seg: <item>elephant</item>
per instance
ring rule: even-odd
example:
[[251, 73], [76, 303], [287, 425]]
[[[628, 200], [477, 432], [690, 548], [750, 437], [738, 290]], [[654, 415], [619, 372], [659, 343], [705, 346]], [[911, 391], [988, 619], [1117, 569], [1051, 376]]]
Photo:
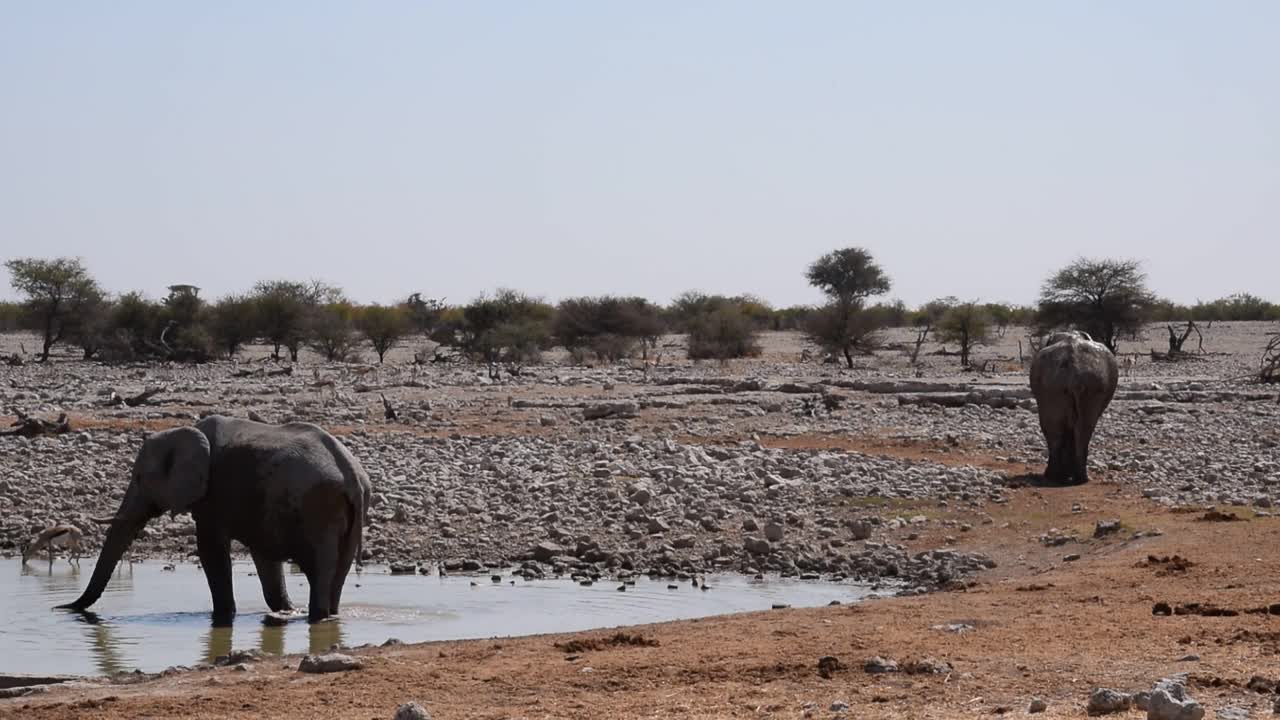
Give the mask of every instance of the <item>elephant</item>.
[[214, 415], [189, 426], [154, 433], [144, 441], [133, 464], [131, 481], [110, 525], [90, 581], [77, 600], [59, 607], [83, 612], [99, 599], [119, 560], [148, 521], [166, 512], [176, 515], [190, 511], [195, 522], [197, 551], [212, 597], [214, 626], [230, 625], [236, 611], [232, 581], [231, 540], [238, 541], [250, 551], [268, 608], [277, 613], [294, 610], [285, 585], [284, 561], [296, 562], [309, 581], [308, 622], [319, 622], [337, 614], [345, 579], [359, 552], [372, 497], [372, 483], [359, 462], [337, 438], [310, 423], [271, 424]]
[[1088, 450], [1098, 420], [1113, 398], [1118, 384], [1119, 370], [1116, 358], [1105, 346], [1092, 340], [1086, 332], [1058, 332], [1047, 338], [1044, 346], [1033, 358], [1030, 371], [1030, 382], [1033, 395], [1037, 402], [1040, 425], [1048, 447], [1049, 456], [1044, 478], [1052, 483], [1084, 484], [1088, 482]]

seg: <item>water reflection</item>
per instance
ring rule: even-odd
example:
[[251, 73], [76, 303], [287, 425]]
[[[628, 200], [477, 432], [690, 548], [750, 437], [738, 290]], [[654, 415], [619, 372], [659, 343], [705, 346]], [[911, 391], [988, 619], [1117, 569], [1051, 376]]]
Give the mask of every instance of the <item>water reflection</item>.
[[262, 652], [269, 654], [281, 655], [285, 654], [285, 627], [276, 625], [268, 625], [264, 623], [261, 627], [260, 633], [259, 648]]
[[[240, 614], [231, 627], [211, 627], [210, 600], [203, 574], [195, 565], [181, 564], [171, 573], [153, 565], [120, 566], [91, 614], [52, 609], [77, 597], [94, 565], [86, 560], [83, 574], [74, 566], [38, 564], [23, 567], [15, 560], [0, 560], [0, 649], [0, 672], [89, 674], [163, 670], [167, 666], [208, 662], [239, 649], [257, 648], [265, 654], [321, 653], [336, 645], [378, 644], [393, 636], [407, 642], [571, 631], [763, 609], [777, 602], [799, 607], [824, 605], [833, 600], [848, 602], [866, 594], [865, 586], [781, 581], [752, 582], [739, 576], [717, 576], [709, 592], [691, 592], [683, 585], [669, 590], [666, 581], [642, 578], [619, 593], [611, 582], [584, 588], [569, 580], [474, 583], [470, 577], [391, 576], [385, 569], [366, 569], [358, 582], [349, 582], [341, 619], [308, 626], [301, 614], [282, 627], [263, 623], [267, 611], [251, 563], [236, 563], [234, 574]], [[290, 591], [306, 593], [305, 577], [289, 575]]]
[[233, 638], [234, 626], [215, 626], [211, 624], [205, 638], [205, 651], [202, 661], [212, 665], [218, 657], [229, 655], [233, 648]]
[[341, 621], [336, 619], [308, 625], [309, 633], [309, 651], [314, 654], [327, 652], [333, 646], [342, 643]]
[[103, 621], [98, 614], [87, 611], [67, 611], [69, 615], [84, 626], [84, 633], [94, 665], [99, 673], [108, 675], [126, 671], [131, 667], [122, 651], [121, 645], [110, 624]]
[[[305, 631], [307, 635], [307, 652], [314, 654], [326, 652], [335, 645], [345, 644], [341, 620], [333, 620], [309, 625], [302, 614], [298, 619], [285, 625], [258, 624], [258, 640], [257, 647], [263, 654], [284, 655], [288, 645], [286, 641], [289, 636], [296, 636]], [[205, 635], [202, 662], [213, 664], [218, 657], [227, 656], [235, 649], [245, 649], [244, 645], [237, 647], [234, 641], [236, 624], [242, 626], [256, 618], [242, 617], [234, 625], [222, 627], [210, 626]]]

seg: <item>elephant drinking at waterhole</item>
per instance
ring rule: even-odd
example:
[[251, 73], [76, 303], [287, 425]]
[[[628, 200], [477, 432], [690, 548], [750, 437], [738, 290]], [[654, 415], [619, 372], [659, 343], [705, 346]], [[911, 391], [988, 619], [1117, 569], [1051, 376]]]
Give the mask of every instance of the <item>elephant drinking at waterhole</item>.
[[166, 512], [192, 514], [196, 526], [197, 550], [212, 596], [214, 625], [230, 624], [236, 610], [232, 583], [231, 540], [244, 544], [252, 556], [267, 605], [274, 613], [293, 610], [285, 584], [284, 561], [296, 562], [309, 581], [308, 619], [313, 623], [337, 614], [345, 578], [359, 551], [373, 489], [365, 470], [340, 441], [314, 424], [298, 423], [275, 425], [213, 415], [194, 425], [155, 433], [145, 440], [133, 465], [131, 481], [110, 526], [89, 584], [77, 600], [60, 607], [84, 611], [99, 599], [119, 560], [148, 521]]

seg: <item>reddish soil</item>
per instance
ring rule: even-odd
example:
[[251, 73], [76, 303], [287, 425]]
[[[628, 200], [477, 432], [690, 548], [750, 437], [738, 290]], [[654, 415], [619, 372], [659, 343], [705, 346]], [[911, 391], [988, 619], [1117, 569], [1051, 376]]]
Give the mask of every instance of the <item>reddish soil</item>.
[[[136, 683], [53, 691], [48, 694], [0, 702], [0, 716], [38, 720], [74, 718], [390, 718], [399, 703], [417, 699], [437, 718], [801, 717], [810, 702], [814, 717], [835, 717], [828, 709], [837, 699], [850, 704], [850, 718], [944, 718], [1024, 715], [1030, 698], [1038, 696], [1050, 703], [1044, 718], [1082, 718], [1088, 694], [1097, 685], [1137, 691], [1174, 672], [1191, 672], [1190, 693], [1211, 709], [1228, 704], [1251, 708], [1255, 717], [1269, 713], [1274, 697], [1245, 689], [1253, 674], [1280, 680], [1280, 617], [1255, 612], [1280, 601], [1280, 521], [1237, 509], [1244, 522], [1205, 521], [1205, 512], [1174, 512], [1152, 504], [1115, 485], [1099, 481], [1084, 487], [1010, 490], [1008, 504], [989, 504], [984, 512], [928, 506], [933, 521], [909, 545], [936, 548], [950, 534], [960, 549], [984, 551], [1000, 563], [965, 590], [810, 610], [783, 610], [632, 628], [628, 642], [609, 642], [615, 631], [358, 650], [368, 665], [360, 671], [317, 677], [296, 672], [297, 658], [264, 661], [247, 672], [219, 669]], [[874, 655], [906, 662], [932, 657], [953, 667], [945, 674], [866, 674], [862, 663]], [[1197, 603], [1238, 611], [1236, 616], [1152, 615], [1155, 603], [1176, 606]], [[1049, 548], [1038, 538], [1050, 532], [1078, 535], [1080, 541]], [[1092, 539], [1096, 521], [1120, 519], [1121, 530], [1101, 539]], [[837, 657], [840, 666], [826, 679], [818, 673], [819, 657]], [[972, 628], [958, 633], [933, 628], [949, 623]], [[587, 648], [557, 648], [573, 639], [586, 641]], [[1162, 531], [1161, 535], [1134, 539], [1135, 532]], [[1199, 661], [1178, 661], [1193, 653]]]

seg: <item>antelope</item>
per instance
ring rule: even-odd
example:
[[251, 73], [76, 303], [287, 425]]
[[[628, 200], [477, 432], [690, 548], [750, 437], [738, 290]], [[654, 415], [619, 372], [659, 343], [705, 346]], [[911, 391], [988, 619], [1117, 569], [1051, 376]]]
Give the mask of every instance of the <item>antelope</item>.
[[1126, 354], [1121, 360], [1121, 368], [1124, 376], [1128, 377], [1131, 375], [1135, 362], [1135, 356], [1131, 354]]
[[318, 368], [313, 368], [314, 382], [310, 384], [310, 388], [316, 389], [323, 405], [324, 401], [324, 388], [328, 389], [335, 401], [337, 397], [336, 382], [331, 378], [322, 378]]
[[641, 368], [645, 382], [649, 379], [650, 372], [660, 366], [662, 358], [662, 353], [658, 352], [653, 358], [644, 358], [640, 361], [642, 365]]
[[346, 373], [357, 378], [364, 379], [370, 374], [374, 374], [374, 381], [376, 382], [379, 376], [377, 366], [369, 365], [371, 366], [357, 366], [344, 369]]
[[22, 552], [22, 559], [23, 565], [43, 550], [48, 552], [50, 566], [54, 564], [55, 549], [64, 549], [68, 551], [67, 562], [78, 566], [80, 546], [83, 534], [81, 530], [75, 526], [63, 524], [57, 524], [47, 528], [36, 535]]

